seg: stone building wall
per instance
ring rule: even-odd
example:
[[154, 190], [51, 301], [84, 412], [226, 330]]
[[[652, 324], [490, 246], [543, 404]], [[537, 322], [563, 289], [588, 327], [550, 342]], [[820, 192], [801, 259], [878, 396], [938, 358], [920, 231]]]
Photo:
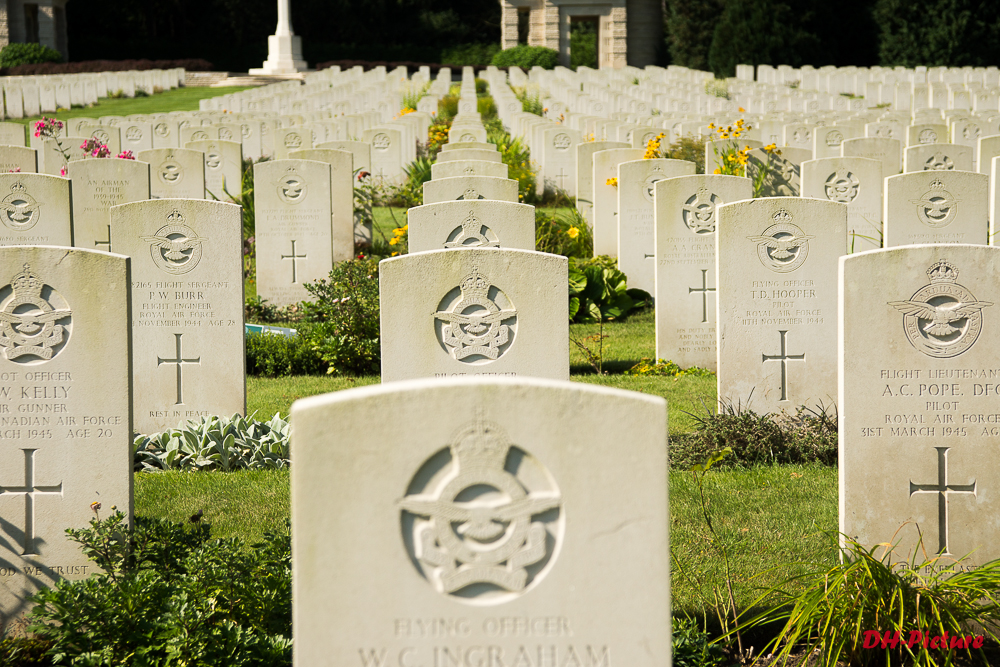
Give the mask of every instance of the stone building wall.
[[27, 12], [33, 7], [37, 15], [37, 42], [61, 52], [68, 60], [68, 43], [65, 8], [67, 0], [0, 0], [0, 48], [10, 43], [21, 43], [35, 40], [33, 35], [28, 34]]
[[500, 0], [502, 11], [501, 48], [507, 49], [518, 45], [518, 11], [530, 11], [528, 45], [545, 47], [560, 51], [560, 64], [569, 65], [570, 53], [569, 34], [571, 17], [596, 17], [598, 21], [598, 66], [620, 68], [627, 65], [639, 67], [655, 64], [662, 40], [662, 6], [659, 0]]

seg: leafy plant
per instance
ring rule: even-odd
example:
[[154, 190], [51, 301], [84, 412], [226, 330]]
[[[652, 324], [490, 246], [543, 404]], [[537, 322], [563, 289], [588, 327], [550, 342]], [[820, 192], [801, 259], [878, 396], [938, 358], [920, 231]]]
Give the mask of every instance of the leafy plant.
[[699, 367], [691, 367], [683, 369], [673, 362], [659, 359], [654, 362], [651, 358], [642, 358], [638, 363], [622, 373], [629, 376], [655, 376], [672, 377], [676, 379], [687, 376], [705, 377], [715, 375], [715, 373], [707, 369]]
[[782, 414], [759, 415], [741, 404], [723, 402], [718, 411], [713, 411], [705, 405], [706, 415], [688, 414], [696, 420], [697, 426], [693, 432], [672, 437], [669, 454], [671, 465], [680, 466], [690, 465], [727, 448], [732, 451], [732, 462], [739, 465], [820, 463], [826, 465], [837, 465], [837, 417], [828, 415], [823, 411], [799, 407], [794, 415]]
[[522, 44], [499, 52], [493, 57], [491, 64], [498, 67], [519, 67], [525, 71], [537, 66], [547, 69], [552, 69], [558, 65], [559, 55], [557, 51], [549, 48], [538, 46], [530, 46]]
[[621, 319], [631, 312], [651, 304], [652, 300], [651, 296], [643, 290], [627, 288], [627, 278], [624, 273], [617, 269], [612, 258], [603, 256], [582, 261], [572, 256], [569, 260], [569, 313], [570, 321], [576, 323], [593, 323]]
[[297, 304], [292, 304], [285, 306], [275, 306], [259, 296], [254, 296], [246, 299], [245, 306], [245, 317], [247, 322], [262, 324], [288, 324], [297, 322], [302, 320], [304, 313], [302, 306]]
[[540, 208], [535, 208], [536, 250], [556, 254], [583, 259], [587, 259], [593, 256], [593, 234], [587, 222], [576, 208], [556, 210]]
[[537, 93], [531, 94], [525, 88], [515, 87], [512, 90], [517, 98], [521, 101], [523, 112], [532, 113], [539, 116], [543, 116], [545, 110], [541, 98]]
[[328, 279], [306, 284], [306, 288], [315, 300], [305, 304], [309, 320], [317, 324], [307, 334], [314, 348], [328, 365], [328, 373], [356, 375], [378, 374], [380, 370], [380, 335], [378, 263], [370, 259], [358, 259], [338, 263], [330, 273]]
[[289, 424], [276, 413], [269, 422], [262, 422], [236, 414], [229, 418], [215, 416], [202, 417], [200, 421], [189, 420], [184, 428], [172, 429], [156, 434], [137, 436], [133, 443], [134, 470], [139, 471], [182, 470], [215, 470], [225, 472], [244, 469], [281, 469], [289, 464]]
[[45, 640], [35, 637], [8, 637], [0, 641], [0, 665], [15, 667], [47, 667], [52, 665], [51, 657], [47, 655], [54, 643], [49, 640]]
[[[785, 664], [793, 650], [817, 655], [815, 664], [830, 667], [840, 664], [865, 666], [877, 664], [896, 665], [906, 662], [926, 667], [951, 666], [958, 655], [972, 656], [974, 648], [983, 660], [982, 639], [975, 643], [969, 639], [979, 634], [997, 643], [1000, 624], [1000, 559], [972, 568], [963, 565], [964, 559], [941, 555], [930, 557], [923, 551], [923, 562], [916, 562], [921, 545], [905, 560], [892, 563], [893, 544], [882, 544], [868, 549], [846, 536], [841, 561], [786, 580], [780, 589], [767, 591], [753, 606], [774, 595], [776, 600], [764, 611], [740, 624], [743, 630], [766, 624], [783, 623], [780, 633], [763, 650], [774, 651], [773, 664]], [[945, 647], [923, 645], [922, 637], [913, 642], [913, 632], [949, 638]], [[877, 642], [868, 634], [881, 631]]]
[[662, 157], [672, 159], [685, 160], [695, 163], [696, 167], [696, 173], [705, 173], [705, 139], [699, 136], [687, 135], [670, 144], [666, 149], [662, 151]]
[[62, 63], [64, 59], [61, 53], [51, 48], [38, 43], [9, 43], [0, 50], [0, 67], [7, 68], [29, 64], [54, 63]]
[[106, 520], [93, 519], [88, 528], [66, 531], [101, 571], [85, 580], [58, 580], [54, 587], [37, 592], [29, 630], [52, 645], [48, 652], [56, 664], [77, 666], [118, 665], [221, 665], [240, 667], [274, 667], [291, 665], [291, 584], [290, 533], [268, 534], [263, 541], [248, 548], [240, 539], [210, 540], [210, 529], [198, 513], [187, 524], [135, 517], [135, 529], [129, 530], [124, 513], [116, 511]]
[[711, 642], [708, 634], [704, 629], [700, 628], [695, 620], [689, 617], [672, 619], [672, 666], [677, 667], [721, 667], [729, 664], [722, 647]]
[[299, 335], [289, 336], [264, 333], [251, 333], [246, 336], [246, 367], [248, 375], [270, 377], [325, 374], [327, 366], [306, 336], [301, 331]]
[[531, 162], [529, 149], [520, 139], [511, 137], [498, 118], [494, 118], [484, 122], [487, 132], [487, 141], [496, 145], [501, 157], [502, 162], [508, 166], [508, 178], [518, 181], [519, 200], [521, 203], [532, 204], [537, 202], [536, 189], [536, 172]]

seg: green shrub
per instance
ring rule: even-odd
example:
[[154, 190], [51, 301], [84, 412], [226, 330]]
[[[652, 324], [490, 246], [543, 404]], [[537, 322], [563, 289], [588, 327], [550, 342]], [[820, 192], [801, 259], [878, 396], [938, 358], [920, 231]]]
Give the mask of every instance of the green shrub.
[[740, 465], [820, 463], [826, 465], [837, 465], [838, 452], [837, 418], [799, 406], [794, 416], [783, 413], [760, 415], [740, 405], [724, 404], [717, 413], [707, 409], [704, 416], [693, 415], [697, 422], [697, 429], [690, 433], [672, 436], [669, 454], [672, 468], [687, 468], [727, 448], [733, 453], [723, 462]]
[[685, 160], [695, 163], [696, 167], [695, 173], [700, 174], [705, 173], [705, 138], [691, 135], [686, 135], [671, 144], [663, 150], [663, 158]]
[[291, 604], [290, 533], [268, 534], [262, 543], [248, 547], [240, 539], [210, 540], [210, 528], [197, 513], [188, 524], [135, 517], [135, 528], [129, 531], [124, 514], [116, 511], [106, 520], [93, 519], [87, 529], [66, 531], [101, 571], [85, 580], [58, 580], [54, 587], [35, 594], [30, 630], [43, 640], [54, 642], [50, 652], [61, 665], [222, 665], [233, 667], [282, 667], [291, 665]]
[[515, 66], [525, 70], [529, 70], [536, 65], [545, 69], [552, 69], [558, 65], [559, 55], [557, 51], [546, 47], [536, 46], [519, 45], [512, 48], [500, 51], [493, 58], [491, 64], [498, 67], [510, 67]]
[[593, 238], [591, 228], [576, 208], [552, 210], [554, 209], [535, 208], [536, 251], [544, 252], [582, 259], [587, 259], [593, 256]]
[[249, 333], [246, 338], [246, 371], [249, 376], [278, 377], [294, 375], [307, 375], [326, 374], [326, 364], [315, 350], [304, 332], [300, 331], [299, 335], [289, 336], [261, 333]]
[[246, 317], [246, 321], [252, 324], [293, 324], [302, 320], [303, 311], [301, 304], [291, 304], [287, 306], [277, 306], [258, 296], [247, 297], [243, 310]]
[[450, 122], [458, 113], [459, 96], [449, 94], [440, 98], [438, 102], [438, 111], [436, 117], [436, 123]]
[[533, 94], [529, 94], [526, 88], [514, 87], [512, 90], [517, 98], [521, 101], [523, 112], [532, 113], [539, 116], [543, 116], [545, 110], [541, 99], [537, 93]]
[[602, 321], [621, 320], [631, 312], [643, 308], [652, 303], [652, 299], [648, 293], [639, 289], [627, 289], [627, 276], [617, 269], [615, 259], [605, 256], [601, 256], [594, 258], [582, 260], [573, 257], [569, 258], [569, 318], [572, 323], [596, 323]]
[[202, 417], [200, 421], [189, 420], [184, 427], [155, 434], [137, 436], [133, 443], [134, 470], [139, 471], [182, 470], [216, 470], [224, 472], [246, 469], [281, 469], [289, 464], [289, 425], [277, 414], [268, 422], [261, 422], [249, 417], [243, 417], [237, 414], [228, 419], [224, 417]]
[[8, 637], [0, 642], [0, 665], [12, 667], [48, 667], [52, 664], [51, 657], [46, 654], [52, 647], [54, 642], [33, 637]]
[[494, 42], [489, 43], [483, 43], [463, 44], [449, 47], [443, 50], [440, 57], [441, 64], [453, 66], [484, 66], [489, 65], [500, 50], [500, 45]]
[[695, 366], [684, 369], [672, 361], [659, 359], [654, 362], [651, 358], [642, 358], [639, 363], [624, 371], [623, 375], [640, 377], [645, 376], [672, 377], [676, 379], [687, 376], [706, 377], [716, 375], [712, 370]]
[[323, 360], [329, 364], [328, 373], [359, 375], [379, 374], [380, 370], [380, 335], [378, 263], [370, 259], [358, 259], [338, 263], [330, 273], [328, 279], [306, 284], [306, 288], [316, 301], [305, 303], [308, 320], [316, 323], [307, 336]]
[[58, 51], [37, 43], [9, 43], [0, 50], [0, 67], [7, 68], [28, 64], [55, 63], [63, 63], [63, 57]]
[[480, 115], [482, 120], [486, 121], [497, 117], [498, 111], [494, 99], [488, 96], [478, 97], [477, 104], [477, 110]]

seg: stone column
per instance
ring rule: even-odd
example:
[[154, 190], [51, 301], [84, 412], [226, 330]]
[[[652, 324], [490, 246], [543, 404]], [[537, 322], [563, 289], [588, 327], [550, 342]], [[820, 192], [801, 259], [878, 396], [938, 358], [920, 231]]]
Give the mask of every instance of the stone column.
[[58, 46], [56, 26], [54, 11], [51, 0], [49, 0], [45, 3], [39, 1], [38, 10], [38, 35], [40, 44], [55, 50], [59, 50]]
[[502, 12], [501, 25], [501, 48], [505, 50], [514, 47], [518, 45], [518, 7], [508, 0], [502, 0], [501, 5]]
[[610, 11], [610, 29], [607, 36], [610, 47], [607, 61], [602, 61], [601, 66], [609, 66], [615, 68], [624, 68], [627, 64], [627, 9], [623, 7], [613, 7]]
[[278, 22], [275, 34], [268, 37], [268, 58], [261, 68], [251, 69], [250, 74], [272, 75], [277, 74], [293, 74], [307, 69], [308, 65], [302, 58], [301, 38], [294, 35], [292, 30], [289, 0], [278, 0]]

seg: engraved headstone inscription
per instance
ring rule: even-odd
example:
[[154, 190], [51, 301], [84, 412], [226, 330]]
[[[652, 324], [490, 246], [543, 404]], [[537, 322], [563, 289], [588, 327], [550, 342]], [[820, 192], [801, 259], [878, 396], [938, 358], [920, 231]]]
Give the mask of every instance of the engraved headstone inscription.
[[233, 197], [239, 196], [242, 188], [242, 148], [240, 142], [217, 140], [187, 142], [184, 147], [192, 150], [201, 151], [204, 155], [206, 189], [204, 198], [222, 201], [233, 202]]
[[902, 174], [884, 179], [884, 203], [885, 247], [930, 243], [988, 244], [988, 205], [989, 177], [985, 174], [962, 171], [956, 172], [929, 171]]
[[495, 248], [454, 248], [409, 254], [383, 261], [379, 268], [382, 382], [428, 377], [516, 375], [568, 380], [568, 262], [566, 257], [526, 250]]
[[849, 252], [855, 252], [881, 248], [883, 235], [882, 220], [882, 163], [872, 159], [853, 157], [829, 157], [803, 162], [801, 166], [802, 196], [847, 204], [848, 216]]
[[113, 158], [72, 161], [67, 167], [67, 175], [72, 182], [73, 228], [73, 246], [82, 248], [111, 251], [110, 208], [119, 204], [150, 199], [150, 165], [144, 162]]
[[429, 204], [446, 201], [465, 200], [496, 200], [512, 202], [518, 202], [518, 180], [483, 176], [460, 176], [456, 177], [435, 179], [423, 183], [424, 204]]
[[72, 220], [70, 183], [66, 178], [32, 173], [0, 173], [0, 245], [39, 245], [72, 246]]
[[[293, 406], [295, 464], [292, 468], [294, 666], [303, 667], [346, 665], [472, 665], [491, 666], [668, 667], [671, 663], [665, 402], [658, 397], [566, 382], [525, 378], [453, 378], [367, 387], [299, 400]], [[329, 568], [329, 554], [337, 553], [339, 567]]]
[[654, 203], [655, 183], [668, 178], [695, 174], [695, 163], [683, 160], [663, 159], [645, 159], [625, 162], [618, 165], [618, 237], [617, 250], [618, 266], [628, 277], [628, 287], [641, 289], [651, 294], [655, 291]]
[[660, 180], [655, 185], [655, 272], [656, 358], [672, 360], [683, 368], [694, 366], [715, 370], [717, 363], [716, 336], [716, 300], [715, 239], [718, 206], [752, 198], [752, 183], [748, 178], [719, 175], [690, 175]]
[[241, 208], [237, 205], [193, 199], [163, 199], [126, 204], [112, 208], [111, 221], [116, 250], [133, 258], [131, 299], [135, 429], [142, 433], [160, 432], [201, 416], [246, 414]]
[[891, 556], [894, 562], [906, 560], [916, 549], [917, 563], [940, 554], [946, 566], [968, 554], [961, 568], [971, 569], [1000, 557], [1000, 530], [995, 519], [1000, 513], [1000, 495], [992, 492], [1000, 482], [1000, 469], [991, 464], [1000, 456], [1000, 427], [997, 416], [1000, 369], [1000, 249], [979, 245], [912, 245], [850, 256], [841, 260], [841, 326], [839, 417], [840, 532], [869, 548], [888, 541], [898, 545]]
[[131, 379], [129, 372], [130, 323], [128, 309], [129, 259], [124, 256], [67, 247], [11, 246], [0, 248], [0, 374], [4, 380], [0, 419], [4, 437], [0, 441], [0, 518], [4, 526], [4, 538], [0, 543], [0, 626], [17, 619], [34, 607], [27, 599], [38, 590], [63, 578], [85, 579], [97, 569], [64, 530], [86, 527], [100, 506], [100, 516], [106, 517], [114, 507], [132, 516]]
[[535, 211], [533, 206], [518, 203], [489, 200], [464, 200], [441, 202], [410, 208], [407, 212], [409, 253], [448, 248], [499, 247], [529, 250], [535, 250]]
[[140, 160], [149, 164], [151, 173], [150, 184], [152, 198], [177, 198], [204, 199], [206, 195], [205, 175], [206, 171], [206, 163], [205, 154], [198, 150], [175, 148], [159, 148], [140, 151], [136, 157]]
[[847, 205], [837, 202], [803, 198], [763, 198], [723, 205], [717, 209], [718, 226], [716, 236], [718, 327], [718, 395], [720, 403], [747, 406], [759, 413], [793, 411], [802, 404], [811, 409], [830, 409], [835, 405], [837, 380], [836, 278], [837, 260], [847, 252]]

